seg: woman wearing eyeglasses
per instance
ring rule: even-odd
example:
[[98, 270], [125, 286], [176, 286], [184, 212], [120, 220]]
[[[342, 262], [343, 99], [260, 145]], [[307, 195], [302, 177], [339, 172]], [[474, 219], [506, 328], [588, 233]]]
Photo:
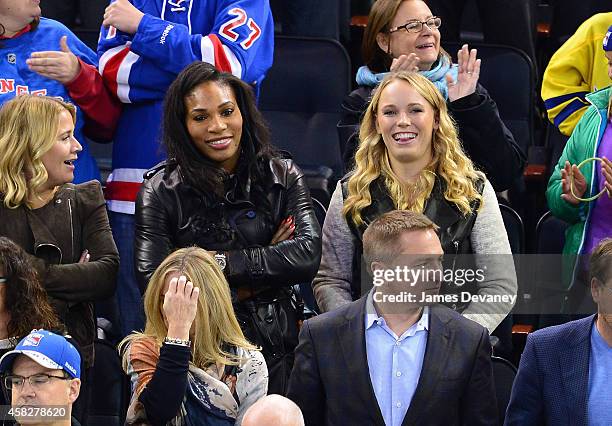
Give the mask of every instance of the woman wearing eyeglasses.
[[442, 24], [440, 17], [435, 17], [423, 0], [379, 0], [374, 3], [370, 12], [368, 26], [365, 31], [362, 46], [362, 54], [365, 64], [358, 70], [356, 78], [359, 88], [351, 93], [343, 102], [344, 116], [339, 130], [347, 136], [351, 134], [344, 152], [344, 160], [347, 170], [352, 169], [358, 142], [357, 131], [360, 120], [369, 102], [372, 89], [391, 71], [417, 71], [431, 81], [440, 91], [446, 100], [449, 111], [457, 123], [463, 147], [479, 169], [485, 172], [496, 191], [508, 189], [522, 173], [525, 157], [512, 135], [500, 119], [497, 106], [479, 82], [480, 64], [475, 48], [470, 51], [465, 44], [458, 53], [458, 64], [452, 64], [450, 56], [441, 48], [439, 28]]
[[[574, 129], [551, 176], [546, 194], [549, 208], [554, 215], [571, 224], [566, 234], [564, 254], [575, 255], [588, 255], [601, 240], [612, 235], [612, 163], [609, 159], [612, 158], [612, 104], [611, 89], [607, 88], [587, 95], [587, 100], [591, 104]], [[576, 262], [565, 273], [565, 289], [574, 289], [570, 294], [571, 302], [565, 309], [566, 313], [579, 308], [571, 303], [590, 302], [590, 293], [586, 285], [576, 286], [577, 282], [587, 283], [586, 262]], [[608, 75], [612, 80], [612, 25], [603, 41], [603, 49], [608, 62]]]

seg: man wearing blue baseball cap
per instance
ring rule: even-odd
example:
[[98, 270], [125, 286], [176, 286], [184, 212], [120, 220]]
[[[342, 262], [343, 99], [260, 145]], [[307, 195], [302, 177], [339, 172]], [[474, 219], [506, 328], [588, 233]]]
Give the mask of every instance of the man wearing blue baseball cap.
[[34, 330], [19, 342], [15, 349], [7, 353], [0, 358], [0, 372], [3, 376], [3, 383], [5, 387], [11, 394], [11, 414], [22, 424], [34, 425], [38, 424], [62, 426], [80, 426], [77, 420], [71, 417], [72, 405], [79, 395], [80, 387], [80, 374], [81, 358], [76, 348], [62, 336], [43, 330]]

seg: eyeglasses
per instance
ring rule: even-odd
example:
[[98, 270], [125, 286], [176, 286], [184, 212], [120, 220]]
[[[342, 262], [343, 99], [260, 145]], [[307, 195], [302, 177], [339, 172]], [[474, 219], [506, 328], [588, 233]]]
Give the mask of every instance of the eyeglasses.
[[403, 29], [410, 33], [420, 33], [423, 29], [423, 25], [427, 25], [428, 28], [432, 29], [436, 29], [440, 27], [442, 22], [441, 18], [434, 16], [424, 21], [414, 20], [410, 21], [405, 24], [389, 29], [388, 33], [393, 33]]
[[52, 379], [67, 380], [71, 380], [71, 377], [50, 375], [42, 373], [37, 374], [26, 377], [17, 375], [8, 375], [4, 377], [4, 381], [5, 387], [9, 390], [16, 388], [22, 388], [26, 379], [33, 388], [38, 388], [45, 385]]

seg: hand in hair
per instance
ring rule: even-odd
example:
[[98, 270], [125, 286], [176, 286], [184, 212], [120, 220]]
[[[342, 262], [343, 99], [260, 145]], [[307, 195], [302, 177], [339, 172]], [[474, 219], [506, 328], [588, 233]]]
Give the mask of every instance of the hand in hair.
[[62, 36], [60, 40], [60, 47], [61, 51], [45, 51], [33, 52], [30, 57], [26, 62], [30, 70], [43, 76], [57, 81], [63, 84], [67, 84], [74, 80], [80, 72], [81, 68], [80, 62], [67, 45], [67, 36]]
[[177, 278], [172, 278], [167, 291], [165, 295], [162, 309], [168, 324], [168, 337], [178, 339], [185, 340], [189, 339], [189, 332], [192, 324], [195, 318], [199, 293], [199, 288], [194, 286], [184, 275]]
[[[569, 161], [566, 161], [563, 169], [561, 169], [561, 175], [562, 191], [561, 198], [572, 205], [577, 205], [581, 202], [576, 197], [582, 198], [587, 188], [587, 183], [585, 178], [576, 165], [571, 165]], [[573, 175], [573, 181], [574, 179], [573, 188], [574, 188], [573, 195], [570, 186], [571, 175]]]
[[446, 74], [446, 78], [448, 85], [448, 95], [451, 102], [470, 95], [475, 92], [477, 84], [479, 79], [481, 60], [477, 58], [477, 49], [468, 50], [468, 44], [464, 44], [458, 52], [458, 64], [459, 68], [456, 82], [450, 75]]
[[270, 243], [272, 245], [286, 240], [292, 238], [295, 230], [295, 226], [294, 219], [292, 215], [291, 215], [282, 221], [274, 235]]
[[103, 22], [102, 24], [106, 27], [113, 26], [118, 30], [130, 34], [135, 34], [137, 31], [141, 20], [144, 15], [144, 13], [139, 10], [128, 1], [130, 0], [117, 0], [110, 4], [105, 10]]
[[390, 67], [390, 71], [394, 72], [397, 71], [403, 71], [416, 72], [419, 70], [418, 66], [420, 59], [415, 53], [411, 53], [408, 55], [401, 55], [397, 58], [394, 58]]

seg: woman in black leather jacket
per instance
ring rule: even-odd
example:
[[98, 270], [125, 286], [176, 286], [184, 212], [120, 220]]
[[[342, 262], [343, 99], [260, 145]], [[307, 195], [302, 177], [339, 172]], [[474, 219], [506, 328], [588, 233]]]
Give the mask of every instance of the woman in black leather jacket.
[[230, 74], [218, 72], [211, 64], [196, 62], [184, 69], [169, 88], [164, 105], [163, 140], [169, 159], [147, 173], [136, 203], [136, 230], [135, 253], [136, 273], [142, 290], [157, 267], [171, 251], [177, 248], [196, 245], [210, 251], [219, 263], [231, 287], [236, 313], [247, 338], [254, 344], [262, 346], [270, 374], [269, 392], [283, 394], [292, 364], [293, 350], [297, 342], [297, 324], [300, 308], [296, 308], [290, 289], [293, 284], [311, 281], [318, 268], [321, 252], [320, 229], [313, 210], [309, 193], [302, 173], [292, 160], [280, 158], [270, 145], [268, 132], [249, 86]]

